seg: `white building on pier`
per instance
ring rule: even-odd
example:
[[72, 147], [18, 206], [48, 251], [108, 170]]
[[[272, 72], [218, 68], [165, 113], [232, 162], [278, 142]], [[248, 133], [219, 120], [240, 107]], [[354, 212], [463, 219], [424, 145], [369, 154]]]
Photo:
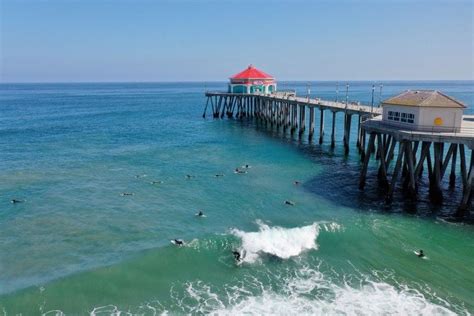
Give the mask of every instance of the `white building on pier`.
[[463, 103], [452, 98], [438, 91], [432, 90], [418, 90], [412, 91], [408, 90], [398, 95], [382, 101], [383, 112], [382, 119], [384, 123], [410, 129], [421, 131], [444, 132], [460, 132], [463, 116], [463, 112], [466, 107]]

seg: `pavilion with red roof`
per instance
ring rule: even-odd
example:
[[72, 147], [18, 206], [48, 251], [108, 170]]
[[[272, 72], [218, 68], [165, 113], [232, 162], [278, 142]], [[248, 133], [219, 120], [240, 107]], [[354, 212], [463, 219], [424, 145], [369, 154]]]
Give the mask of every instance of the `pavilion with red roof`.
[[249, 65], [248, 68], [238, 73], [230, 78], [229, 89], [229, 93], [260, 93], [267, 94], [272, 93], [276, 91], [276, 82], [273, 77], [266, 73], [256, 68], [252, 65]]

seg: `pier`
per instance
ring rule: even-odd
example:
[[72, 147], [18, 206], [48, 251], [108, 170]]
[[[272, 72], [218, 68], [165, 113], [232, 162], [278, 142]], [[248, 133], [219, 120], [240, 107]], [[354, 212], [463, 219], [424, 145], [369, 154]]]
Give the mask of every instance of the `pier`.
[[[362, 163], [359, 184], [359, 189], [363, 190], [366, 184], [366, 180], [372, 161], [376, 161], [377, 185], [385, 190], [387, 204], [392, 201], [394, 191], [399, 185], [409, 198], [416, 199], [418, 187], [423, 176], [428, 177], [430, 197], [433, 203], [442, 203], [443, 180], [449, 173], [449, 189], [455, 188], [457, 181], [462, 189], [462, 198], [459, 204], [458, 212], [470, 211], [472, 207], [474, 167], [474, 117], [465, 115], [462, 120], [462, 127], [457, 130], [436, 131], [427, 129], [421, 131], [401, 128], [382, 121], [382, 108], [367, 105], [332, 101], [306, 97], [297, 97], [292, 92], [275, 92], [270, 94], [215, 92], [207, 91], [205, 95], [207, 99], [203, 115], [205, 118], [208, 112], [216, 119], [222, 118], [253, 119], [270, 127], [275, 127], [293, 135], [297, 133], [299, 138], [306, 137], [312, 141], [317, 131], [319, 138], [317, 143], [322, 144], [326, 133], [325, 115], [330, 115], [331, 125], [329, 129], [331, 149], [335, 147], [336, 137], [342, 137], [345, 154], [349, 153], [349, 148], [352, 122], [357, 123], [357, 139], [356, 144]], [[336, 131], [336, 119], [343, 119], [343, 131]], [[320, 119], [316, 120], [317, 111]]]
[[308, 139], [313, 140], [316, 128], [315, 112], [319, 111], [319, 144], [323, 143], [325, 133], [324, 118], [327, 113], [332, 117], [330, 131], [331, 148], [335, 146], [337, 113], [341, 113], [344, 124], [344, 128], [342, 132], [345, 151], [348, 153], [351, 127], [353, 119], [357, 124], [357, 148], [363, 148], [366, 137], [362, 130], [362, 120], [381, 114], [381, 109], [373, 106], [316, 99], [297, 97], [292, 92], [278, 92], [270, 94], [264, 94], [256, 93], [250, 94], [215, 92], [205, 92], [207, 100], [203, 115], [204, 119], [209, 109], [213, 118], [255, 118], [265, 124], [282, 128], [285, 133], [288, 129], [292, 135], [298, 132], [299, 138], [303, 137], [308, 125]]

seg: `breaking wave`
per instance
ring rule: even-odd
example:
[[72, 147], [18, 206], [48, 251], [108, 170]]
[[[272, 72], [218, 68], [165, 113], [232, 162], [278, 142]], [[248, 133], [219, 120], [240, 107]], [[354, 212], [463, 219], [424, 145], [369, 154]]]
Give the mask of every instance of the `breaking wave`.
[[247, 232], [235, 229], [230, 232], [240, 238], [242, 242], [241, 249], [244, 254], [243, 262], [253, 263], [263, 254], [275, 256], [282, 259], [286, 259], [297, 256], [305, 251], [318, 248], [316, 241], [321, 228], [327, 231], [337, 231], [341, 227], [336, 223], [314, 223], [311, 225], [301, 227], [289, 228], [278, 227], [278, 226], [271, 227], [261, 221], [257, 221], [259, 228], [259, 232]]
[[303, 267], [288, 274], [278, 276], [278, 281], [273, 286], [263, 283], [259, 278], [248, 276], [241, 282], [237, 284], [229, 284], [222, 288], [211, 286], [201, 281], [186, 283], [183, 290], [171, 290], [172, 304], [166, 307], [156, 300], [142, 305], [136, 310], [121, 311], [113, 305], [98, 307], [92, 311], [90, 315], [137, 315], [200, 314], [223, 315], [318, 315], [322, 314], [339, 315], [455, 315], [471, 315], [463, 306], [455, 306], [431, 293], [423, 293], [416, 289], [400, 284], [392, 285], [380, 280], [370, 280], [370, 278], [360, 278], [356, 285], [345, 282], [338, 285], [318, 270], [307, 267]]
[[318, 315], [322, 314], [353, 315], [387, 315], [391, 314], [410, 315], [454, 315], [459, 314], [470, 315], [468, 311], [461, 307], [455, 306], [431, 293], [424, 293], [402, 284], [392, 285], [380, 280], [375, 281], [369, 278], [361, 277], [355, 285], [347, 282], [338, 285], [318, 270], [306, 266], [287, 274], [278, 276], [279, 282], [272, 286], [266, 285], [255, 277], [249, 277], [238, 285], [227, 285], [223, 291], [211, 287], [202, 282], [188, 283], [183, 296], [175, 295], [174, 298], [178, 308], [182, 313], [224, 315]]

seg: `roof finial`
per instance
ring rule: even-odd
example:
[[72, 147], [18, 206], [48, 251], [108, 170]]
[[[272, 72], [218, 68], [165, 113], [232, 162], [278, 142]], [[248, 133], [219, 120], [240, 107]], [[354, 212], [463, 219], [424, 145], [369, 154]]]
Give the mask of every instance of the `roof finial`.
[[253, 67], [253, 65], [251, 64], [249, 64], [248, 69], [254, 68]]

